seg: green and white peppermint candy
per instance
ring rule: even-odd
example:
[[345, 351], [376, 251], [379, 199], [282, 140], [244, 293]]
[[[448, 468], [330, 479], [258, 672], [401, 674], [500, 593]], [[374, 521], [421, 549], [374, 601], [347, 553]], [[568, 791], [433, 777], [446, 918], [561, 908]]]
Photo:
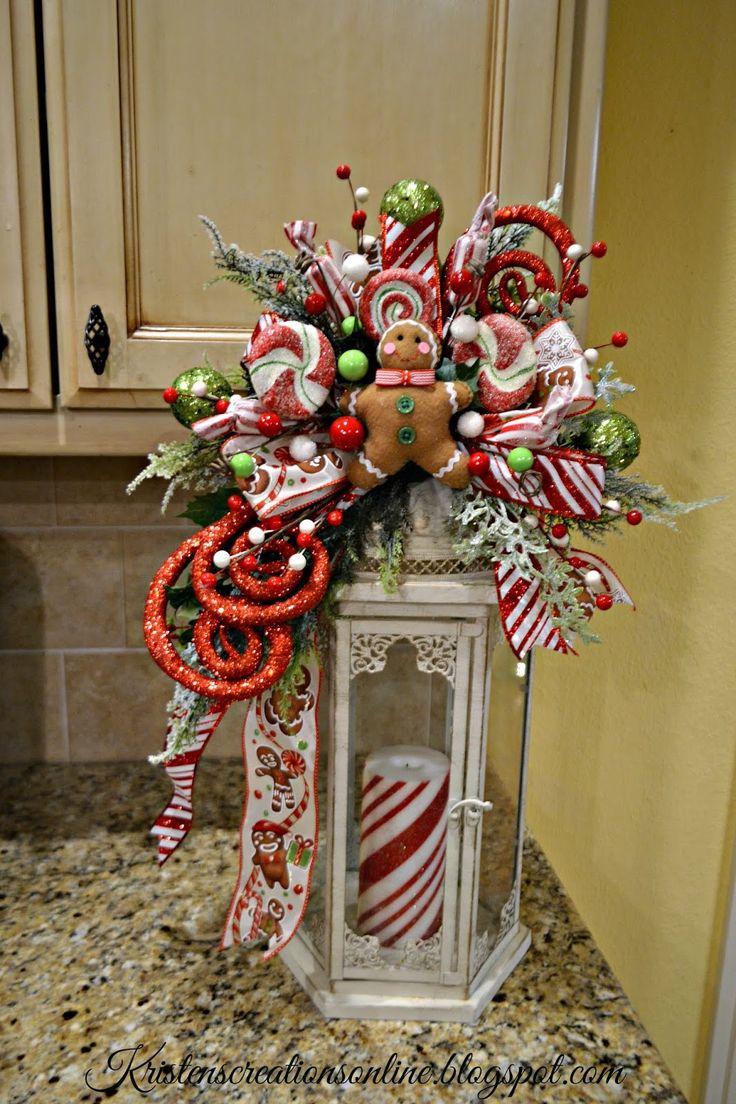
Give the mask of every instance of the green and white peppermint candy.
[[291, 321], [277, 323], [264, 330], [253, 340], [247, 359], [247, 369], [254, 389], [264, 407], [288, 419], [299, 420], [311, 417], [324, 403], [335, 378], [336, 366], [332, 345], [322, 331], [309, 324]]

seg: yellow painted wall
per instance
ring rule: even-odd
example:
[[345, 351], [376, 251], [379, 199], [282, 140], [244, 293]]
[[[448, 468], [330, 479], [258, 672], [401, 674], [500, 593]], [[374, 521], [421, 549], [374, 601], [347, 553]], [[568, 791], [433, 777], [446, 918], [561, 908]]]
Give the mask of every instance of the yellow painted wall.
[[597, 235], [609, 241], [609, 254], [593, 271], [589, 341], [596, 344], [618, 328], [630, 331], [630, 345], [615, 356], [620, 373], [637, 384], [638, 392], [623, 407], [639, 424], [644, 438], [641, 459], [633, 467], [684, 500], [729, 493], [730, 501], [682, 519], [680, 535], [646, 524], [608, 542], [607, 554], [638, 602], [637, 613], [619, 610], [595, 618], [605, 644], [585, 649], [578, 660], [543, 655], [538, 663], [528, 820], [689, 1100], [701, 1100], [734, 822], [736, 632], [733, 623], [735, 578], [736, 322], [736, 4], [731, 0], [611, 0], [597, 213]]

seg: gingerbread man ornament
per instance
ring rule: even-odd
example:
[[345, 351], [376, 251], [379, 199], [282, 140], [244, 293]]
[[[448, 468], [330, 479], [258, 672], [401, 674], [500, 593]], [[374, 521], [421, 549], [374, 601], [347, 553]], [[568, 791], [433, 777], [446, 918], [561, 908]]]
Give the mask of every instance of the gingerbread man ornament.
[[469, 482], [467, 456], [458, 446], [449, 429], [449, 422], [453, 415], [471, 404], [473, 397], [470, 388], [461, 381], [436, 381], [435, 368], [439, 358], [438, 340], [433, 331], [422, 322], [408, 319], [393, 323], [384, 332], [379, 342], [377, 354], [380, 366], [374, 383], [345, 395], [341, 403], [342, 410], [360, 418], [366, 426], [366, 439], [362, 448], [348, 467], [347, 476], [355, 486], [368, 490], [392, 476], [411, 461], [451, 488], [464, 488]]

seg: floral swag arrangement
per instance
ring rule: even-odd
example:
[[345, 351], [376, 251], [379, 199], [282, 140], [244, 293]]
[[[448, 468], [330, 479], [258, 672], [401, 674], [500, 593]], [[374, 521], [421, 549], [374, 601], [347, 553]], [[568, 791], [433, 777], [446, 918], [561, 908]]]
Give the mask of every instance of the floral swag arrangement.
[[[605, 256], [605, 242], [582, 247], [558, 215], [560, 191], [541, 204], [500, 207], [489, 192], [441, 265], [437, 245], [444, 207], [436, 189], [419, 179], [400, 180], [386, 192], [379, 210], [380, 237], [365, 233], [367, 188], [353, 188], [349, 166], [336, 169], [351, 190], [354, 250], [332, 240], [318, 246], [315, 222], [292, 221], [283, 228], [296, 256], [272, 249], [257, 257], [225, 243], [215, 225], [206, 218], [219, 277], [246, 287], [263, 305], [235, 381], [204, 364], [181, 373], [162, 394], [177, 419], [193, 431], [188, 442], [162, 445], [128, 490], [152, 475], [169, 479], [164, 508], [178, 486], [197, 493], [185, 514], [202, 527], [173, 552], [153, 578], [145, 610], [145, 640], [155, 661], [177, 684], [171, 704], [164, 752], [151, 760], [165, 763], [174, 794], [153, 828], [162, 864], [185, 838], [192, 822], [195, 773], [205, 747], [232, 702], [250, 701], [243, 731], [245, 786], [240, 868], [221, 942], [267, 943], [266, 958], [279, 952], [297, 930], [306, 908], [318, 829], [316, 783], [319, 666], [338, 596], [373, 541], [379, 549], [381, 582], [389, 593], [397, 587], [412, 483], [433, 478], [453, 490], [448, 525], [458, 558], [488, 568], [508, 645], [522, 659], [534, 645], [567, 654], [576, 640], [597, 641], [589, 626], [592, 613], [634, 603], [612, 568], [598, 555], [572, 547], [572, 533], [594, 540], [624, 524], [657, 521], [674, 526], [673, 517], [703, 504], [677, 504], [660, 488], [621, 473], [640, 452], [638, 428], [613, 404], [634, 388], [618, 379], [610, 362], [598, 367], [600, 350], [628, 344], [621, 330], [605, 344], [583, 349], [572, 329], [572, 304], [589, 293], [580, 279], [582, 260]], [[560, 276], [525, 244], [537, 230], [558, 253]]]

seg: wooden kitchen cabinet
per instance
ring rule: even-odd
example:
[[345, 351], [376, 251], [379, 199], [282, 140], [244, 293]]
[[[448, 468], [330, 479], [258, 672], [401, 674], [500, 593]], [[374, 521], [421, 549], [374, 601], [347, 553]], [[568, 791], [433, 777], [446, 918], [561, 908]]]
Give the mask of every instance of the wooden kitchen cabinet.
[[5, 338], [0, 363], [0, 409], [44, 409], [52, 406], [52, 376], [50, 367], [41, 165], [38, 109], [35, 29], [33, 5], [23, 0], [0, 0], [0, 174], [2, 201], [2, 237], [0, 241], [0, 324]]
[[[352, 164], [355, 181], [372, 189], [367, 211], [373, 224], [384, 188], [402, 176], [419, 176], [434, 183], [445, 200], [444, 248], [465, 228], [481, 195], [492, 187], [504, 202], [538, 201], [561, 179], [567, 187], [566, 209], [583, 241], [591, 225], [592, 185], [606, 15], [605, 0], [359, 0], [271, 3], [248, 0], [43, 0], [42, 8], [60, 399], [43, 436], [47, 451], [141, 451], [177, 430], [159, 397], [176, 373], [209, 357], [215, 368], [235, 367], [258, 309], [243, 290], [223, 284], [203, 290], [214, 271], [207, 237], [196, 216], [213, 216], [227, 240], [254, 251], [287, 245], [281, 223], [299, 216], [318, 220], [320, 237], [350, 238], [348, 193], [333, 167], [344, 160]], [[92, 304], [100, 305], [112, 342], [103, 375], [95, 375], [84, 347], [84, 330]], [[25, 451], [19, 422], [0, 415], [4, 451]]]

